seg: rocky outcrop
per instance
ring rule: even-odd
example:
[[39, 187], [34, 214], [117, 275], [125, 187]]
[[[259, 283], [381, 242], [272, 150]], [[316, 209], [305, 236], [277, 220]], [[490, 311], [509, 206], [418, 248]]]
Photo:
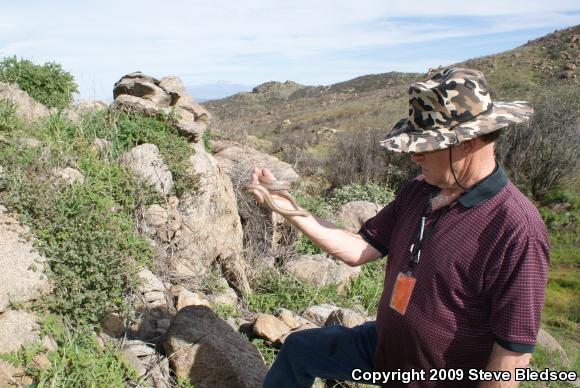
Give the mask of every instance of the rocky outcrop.
[[11, 304], [21, 304], [41, 297], [50, 293], [51, 287], [43, 270], [45, 263], [45, 258], [38, 253], [33, 247], [33, 242], [28, 228], [7, 214], [6, 209], [0, 205], [0, 269], [0, 314], [8, 309]]
[[[0, 353], [10, 353], [18, 350], [23, 346], [39, 341], [40, 329], [36, 315], [19, 309], [16, 307], [47, 295], [51, 292], [51, 286], [44, 273], [45, 259], [33, 247], [33, 238], [28, 228], [7, 214], [7, 209], [0, 205], [0, 268], [3, 268], [0, 272]], [[0, 386], [11, 386], [16, 383], [25, 385], [32, 383], [22, 368], [15, 368], [4, 361], [0, 361]]]
[[211, 117], [208, 111], [195, 102], [187, 92], [181, 81], [178, 77], [166, 77], [159, 80], [138, 71], [124, 76], [115, 84], [113, 92], [115, 100], [109, 107], [110, 112], [130, 112], [149, 117], [165, 116], [169, 122], [180, 134], [197, 143], [206, 129]]
[[247, 249], [256, 253], [260, 256], [265, 256], [276, 253], [278, 248], [291, 245], [298, 237], [296, 230], [280, 215], [258, 205], [253, 198], [243, 191], [243, 187], [249, 182], [254, 166], [268, 167], [279, 180], [295, 181], [300, 177], [288, 163], [283, 162], [272, 156], [232, 142], [215, 142], [216, 152], [215, 156], [221, 169], [231, 178], [236, 194], [239, 212], [244, 228], [244, 245]]
[[361, 272], [361, 267], [351, 267], [339, 261], [330, 258], [324, 254], [317, 255], [306, 255], [294, 260], [289, 261], [284, 264], [284, 269], [299, 280], [307, 282], [318, 287], [322, 287], [328, 285], [336, 285], [339, 291], [345, 289]]
[[184, 195], [179, 202], [179, 209], [183, 225], [179, 232], [180, 239], [175, 242], [176, 250], [174, 264], [175, 268], [179, 273], [198, 277], [206, 274], [209, 269], [214, 262], [218, 264], [229, 283], [242, 293], [248, 293], [250, 289], [245, 273], [245, 265], [241, 256], [242, 246], [242, 229], [238, 212], [234, 191], [229, 177], [221, 172], [216, 160], [204, 150], [202, 145], [195, 144], [195, 155], [190, 157], [191, 169], [191, 175], [196, 177], [200, 189], [197, 193]]
[[14, 105], [16, 117], [29, 123], [48, 116], [52, 112], [46, 106], [36, 101], [25, 92], [20, 89], [17, 84], [9, 84], [0, 82], [0, 101], [6, 100]]
[[366, 201], [352, 201], [340, 206], [338, 210], [338, 217], [342, 224], [343, 228], [353, 233], [357, 233], [366, 221], [377, 214], [382, 208], [381, 206], [375, 203]]
[[267, 369], [259, 353], [252, 344], [240, 334], [234, 331], [231, 327], [208, 308], [204, 306], [190, 306], [181, 310], [175, 317], [163, 343], [164, 348], [168, 356], [172, 368], [178, 378], [188, 379], [197, 387], [203, 388], [224, 387], [261, 387]]
[[168, 167], [163, 161], [160, 154], [157, 146], [153, 144], [143, 144], [135, 147], [120, 157], [120, 162], [133, 172], [135, 177], [144, 182], [154, 187], [160, 195], [165, 196], [169, 194], [173, 186], [173, 179]]

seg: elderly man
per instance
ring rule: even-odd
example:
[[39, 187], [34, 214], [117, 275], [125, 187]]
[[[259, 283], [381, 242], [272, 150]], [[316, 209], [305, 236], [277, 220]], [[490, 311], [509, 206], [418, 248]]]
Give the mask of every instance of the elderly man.
[[[354, 328], [332, 327], [303, 331], [289, 336], [264, 382], [265, 387], [309, 387], [316, 377], [339, 380], [354, 380], [374, 376], [365, 372], [375, 372], [375, 383], [390, 387], [404, 385], [422, 387], [516, 386], [514, 370], [527, 366], [534, 347], [543, 305], [549, 259], [549, 243], [546, 229], [535, 207], [508, 179], [494, 157], [494, 143], [500, 128], [527, 120], [533, 111], [523, 102], [492, 102], [483, 74], [475, 70], [452, 68], [435, 74], [424, 81], [411, 84], [409, 91], [409, 116], [399, 122], [380, 144], [389, 150], [410, 153], [412, 160], [421, 167], [422, 173], [399, 192], [396, 199], [363, 225], [358, 234], [350, 233], [313, 216], [286, 216], [288, 220], [324, 251], [352, 266], [358, 266], [388, 255], [384, 288], [378, 307], [377, 320]], [[257, 186], [263, 177], [275, 179], [268, 169], [255, 168], [251, 182]], [[289, 200], [271, 193], [276, 208], [293, 209]], [[254, 196], [263, 205], [269, 192], [255, 189]], [[487, 374], [483, 371], [505, 371], [509, 374]]]

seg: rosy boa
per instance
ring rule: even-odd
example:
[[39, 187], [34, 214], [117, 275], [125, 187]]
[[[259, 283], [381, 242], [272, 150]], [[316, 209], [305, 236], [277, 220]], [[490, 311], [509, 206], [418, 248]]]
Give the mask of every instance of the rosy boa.
[[[259, 176], [259, 184], [249, 184], [243, 187], [245, 190], [249, 192], [261, 194], [267, 207], [271, 210], [285, 216], [307, 216], [310, 214], [299, 206], [292, 195], [287, 191], [290, 187], [290, 182], [270, 179], [263, 176]], [[279, 195], [289, 200], [295, 210], [288, 210], [278, 207], [271, 196], [270, 192], [274, 192]]]

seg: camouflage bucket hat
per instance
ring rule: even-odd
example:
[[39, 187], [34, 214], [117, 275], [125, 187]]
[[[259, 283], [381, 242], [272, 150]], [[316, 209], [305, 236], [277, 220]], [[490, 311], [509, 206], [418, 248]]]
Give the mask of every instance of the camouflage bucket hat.
[[475, 70], [456, 68], [450, 68], [434, 74], [424, 81], [412, 83], [409, 89], [409, 117], [399, 121], [379, 144], [392, 151], [412, 153], [433, 151], [443, 149], [491, 132], [514, 123], [520, 123], [529, 119], [533, 110], [525, 101], [505, 102], [492, 102], [483, 74]]

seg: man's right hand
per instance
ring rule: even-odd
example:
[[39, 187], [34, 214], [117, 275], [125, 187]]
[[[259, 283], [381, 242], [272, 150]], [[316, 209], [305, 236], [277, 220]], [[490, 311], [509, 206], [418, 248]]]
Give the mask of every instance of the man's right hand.
[[[276, 178], [268, 168], [254, 167], [251, 177], [251, 184], [260, 185], [260, 181], [259, 180], [260, 176], [266, 177], [270, 180], [276, 180]], [[290, 201], [272, 191], [270, 194], [272, 198], [276, 205], [282, 209], [289, 210], [295, 210]], [[252, 193], [255, 200], [261, 205], [266, 208], [268, 207], [265, 205], [263, 196], [259, 192], [253, 191]]]

